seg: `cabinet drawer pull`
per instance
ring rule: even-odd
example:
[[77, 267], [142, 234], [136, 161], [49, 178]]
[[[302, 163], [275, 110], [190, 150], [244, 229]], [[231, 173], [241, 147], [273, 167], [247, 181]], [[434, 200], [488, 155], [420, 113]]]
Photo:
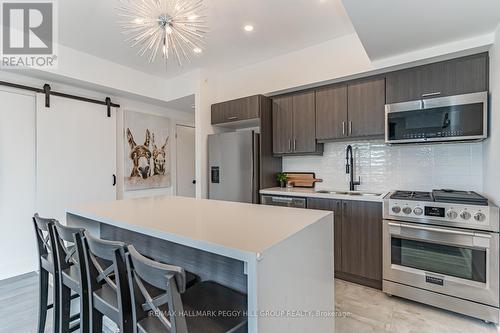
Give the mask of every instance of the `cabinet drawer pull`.
[[293, 150], [296, 151], [296, 141], [298, 140], [294, 139]]
[[346, 133], [345, 122], [345, 121], [342, 121], [342, 135], [346, 136], [345, 135]]
[[228, 120], [235, 120], [239, 118], [235, 116], [234, 116], [230, 117], [228, 117]]
[[349, 135], [353, 134], [352, 133], [352, 121], [349, 121]]
[[439, 92], [435, 92], [422, 94], [422, 97], [427, 97], [440, 95], [441, 94], [440, 90]]
[[292, 150], [292, 141], [293, 140], [289, 139], [289, 146], [288, 151], [291, 152]]

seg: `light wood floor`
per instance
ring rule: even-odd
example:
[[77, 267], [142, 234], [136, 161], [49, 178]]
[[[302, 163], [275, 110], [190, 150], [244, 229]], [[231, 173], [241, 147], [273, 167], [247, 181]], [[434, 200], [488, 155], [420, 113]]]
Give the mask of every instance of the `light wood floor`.
[[[416, 333], [475, 333], [498, 332], [496, 325], [486, 324], [481, 321], [405, 300], [395, 297], [389, 297], [377, 290], [342, 281], [336, 279], [336, 311], [346, 312], [347, 316], [336, 318], [336, 333], [363, 333], [367, 332]], [[34, 333], [37, 320], [38, 277], [34, 272], [18, 277], [0, 281], [0, 333]], [[51, 320], [49, 317], [46, 332], [50, 332]]]

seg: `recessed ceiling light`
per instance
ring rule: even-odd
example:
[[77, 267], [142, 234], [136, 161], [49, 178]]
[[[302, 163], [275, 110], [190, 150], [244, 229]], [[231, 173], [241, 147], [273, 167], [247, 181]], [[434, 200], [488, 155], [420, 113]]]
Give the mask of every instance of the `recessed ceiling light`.
[[254, 27], [251, 25], [245, 25], [244, 28], [245, 31], [250, 32], [254, 30]]
[[198, 53], [198, 54], [202, 52], [202, 49], [198, 47], [197, 47], [193, 49], [193, 52]]

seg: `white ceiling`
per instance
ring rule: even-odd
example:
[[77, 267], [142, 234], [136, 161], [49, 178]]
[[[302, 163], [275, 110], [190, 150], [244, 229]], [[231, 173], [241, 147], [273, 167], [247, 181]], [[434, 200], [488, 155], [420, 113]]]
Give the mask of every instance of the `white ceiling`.
[[[165, 64], [159, 59], [154, 64], [149, 64], [145, 57], [136, 56], [137, 49], [132, 49], [124, 41], [124, 37], [117, 22], [119, 18], [115, 9], [119, 4], [119, 0], [66, 0], [58, 2], [59, 10], [59, 40], [61, 44], [108, 60], [159, 76], [170, 77], [197, 67], [234, 68], [247, 65], [310, 46], [353, 32], [353, 28], [340, 0], [205, 0], [210, 31], [208, 36], [206, 48], [202, 55], [191, 64], [179, 69], [174, 63], [165, 71]], [[252, 24], [256, 28], [251, 34], [243, 30], [244, 24]]]
[[195, 95], [193, 94], [181, 98], [169, 101], [165, 104], [166, 107], [171, 109], [190, 113], [194, 113], [195, 109], [194, 107], [195, 103]]
[[500, 0], [417, 0], [413, 1], [401, 0], [343, 0], [343, 4], [366, 51], [371, 60], [376, 60], [463, 39], [475, 37], [484, 34], [493, 32], [500, 21]]

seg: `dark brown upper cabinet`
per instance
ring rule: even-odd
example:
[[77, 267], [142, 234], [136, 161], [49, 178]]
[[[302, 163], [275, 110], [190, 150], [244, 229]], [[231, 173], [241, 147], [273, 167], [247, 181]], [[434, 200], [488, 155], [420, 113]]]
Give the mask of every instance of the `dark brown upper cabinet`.
[[340, 85], [316, 90], [316, 136], [318, 140], [325, 140], [342, 138], [347, 135], [347, 117], [348, 113], [347, 104], [347, 85]]
[[353, 82], [348, 85], [348, 133], [349, 137], [368, 137], [383, 136], [385, 132], [385, 78], [377, 78]]
[[211, 105], [211, 122], [213, 125], [222, 124], [253, 119], [258, 119], [260, 116], [260, 109], [261, 99], [266, 97], [260, 95], [253, 96], [247, 97], [215, 104]]
[[315, 104], [315, 97], [314, 92], [304, 92], [295, 94], [273, 98], [273, 152], [276, 154], [310, 154], [321, 153], [322, 150], [316, 142]]
[[386, 76], [386, 100], [388, 104], [428, 98], [440, 97], [485, 91], [488, 91], [488, 53], [482, 53], [474, 55], [407, 69], [389, 73]]
[[293, 100], [292, 96], [284, 96], [284, 97], [273, 98], [272, 116], [273, 124], [273, 152], [276, 154], [284, 154], [292, 152], [292, 136], [293, 138], [292, 129], [293, 107]]
[[316, 90], [316, 131], [318, 140], [323, 141], [350, 138], [373, 137], [384, 136], [385, 79], [382, 77], [376, 77], [350, 82], [346, 84], [333, 86]]

